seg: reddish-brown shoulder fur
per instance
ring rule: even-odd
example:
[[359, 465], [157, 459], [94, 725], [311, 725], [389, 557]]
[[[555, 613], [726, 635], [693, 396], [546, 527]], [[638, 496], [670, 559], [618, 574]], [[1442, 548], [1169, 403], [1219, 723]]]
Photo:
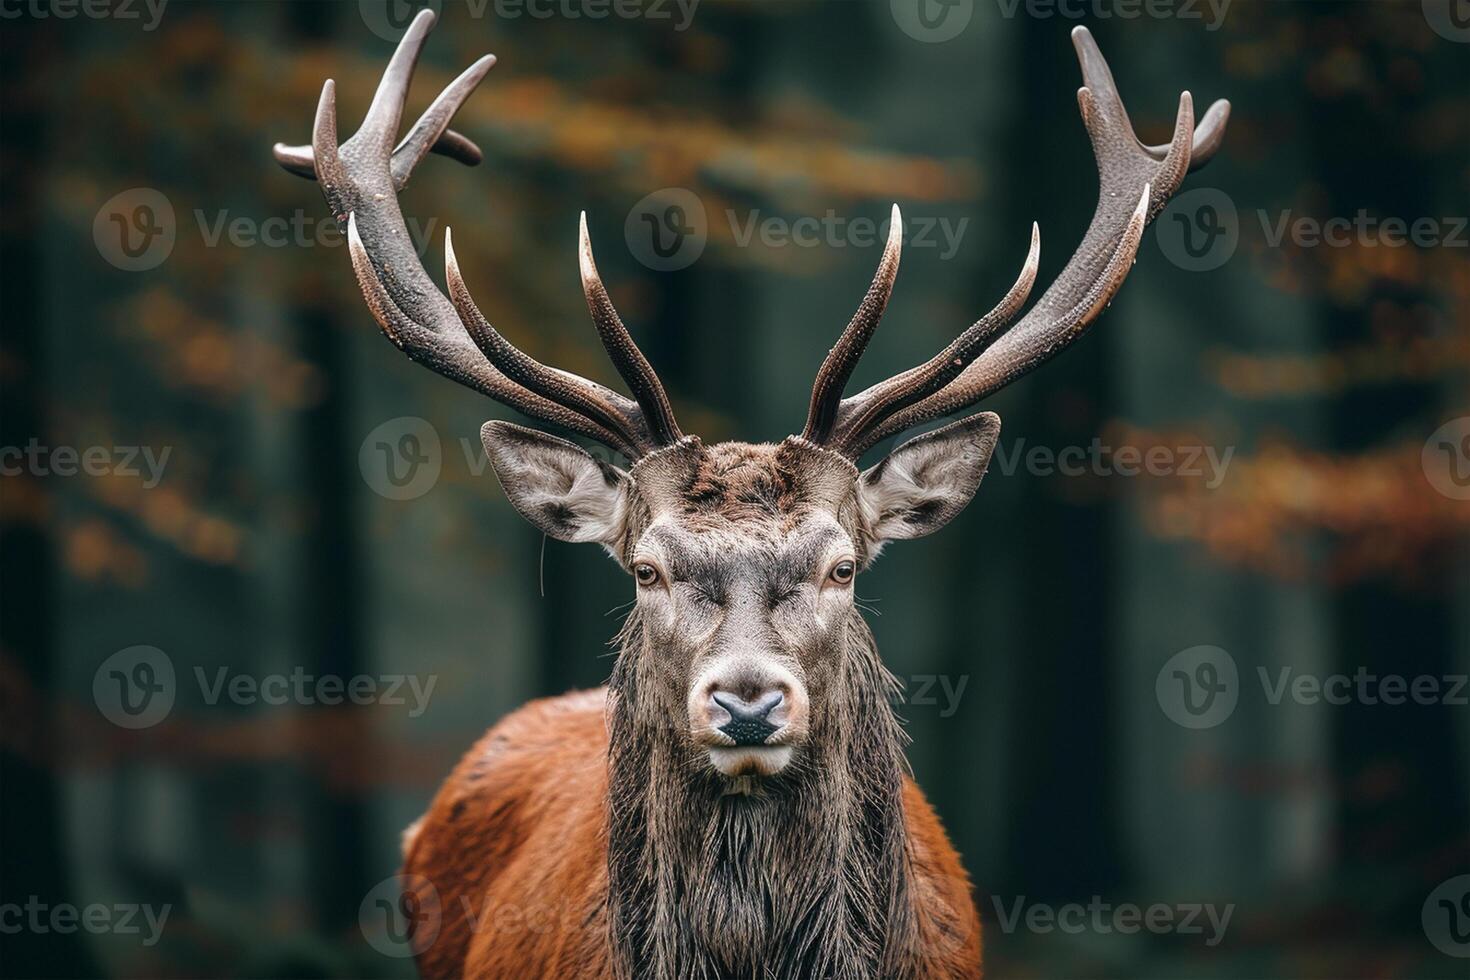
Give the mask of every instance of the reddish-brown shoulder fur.
[[[406, 835], [405, 874], [421, 876], [436, 890], [439, 927], [432, 943], [419, 942], [418, 967], [423, 978], [610, 977], [606, 926], [606, 809], [607, 745], [604, 689], [533, 701], [500, 721], [470, 750], [447, 779], [425, 816]], [[914, 869], [919, 932], [916, 954], [925, 961], [925, 977], [979, 977], [980, 933], [967, 875], [931, 807], [913, 781], [905, 780], [904, 807]]]
[[602, 909], [606, 892], [605, 806], [607, 737], [604, 713], [605, 691], [597, 690], [530, 702], [499, 722], [467, 753], [443, 785], [406, 850], [405, 874], [423, 876], [438, 892], [440, 928], [432, 944], [419, 950], [418, 965], [423, 978], [574, 976], [600, 976], [608, 974]]
[[918, 929], [915, 943], [921, 966], [916, 975], [923, 977], [979, 980], [981, 973], [981, 927], [968, 874], [935, 813], [921, 790], [913, 780], [905, 777], [904, 792], [905, 825], [913, 867], [913, 887]]

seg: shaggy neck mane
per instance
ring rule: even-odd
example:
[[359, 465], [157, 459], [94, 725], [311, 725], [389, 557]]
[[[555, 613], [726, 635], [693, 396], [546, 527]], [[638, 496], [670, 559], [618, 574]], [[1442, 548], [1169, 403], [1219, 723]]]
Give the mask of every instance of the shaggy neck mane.
[[662, 665], [635, 612], [619, 637], [622, 648], [611, 681], [609, 785], [609, 923], [617, 976], [624, 978], [804, 977], [905, 976], [904, 958], [914, 935], [902, 802], [903, 736], [890, 702], [897, 683], [879, 660], [871, 632], [855, 610], [844, 632], [846, 646], [834, 676], [814, 679], [811, 733], [786, 772], [767, 780], [750, 780], [748, 792], [732, 791], [731, 782], [710, 769], [703, 751], [692, 746], [671, 720], [684, 717], [683, 704], [667, 704], [650, 675]]

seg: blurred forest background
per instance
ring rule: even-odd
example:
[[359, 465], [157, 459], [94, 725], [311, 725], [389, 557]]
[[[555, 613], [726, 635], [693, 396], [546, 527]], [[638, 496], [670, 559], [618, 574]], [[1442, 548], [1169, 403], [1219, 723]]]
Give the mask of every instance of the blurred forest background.
[[[1450, 6], [1413, 2], [1236, 2], [1215, 16], [1088, 17], [1144, 140], [1166, 140], [1179, 89], [1235, 105], [1224, 151], [1185, 188], [1216, 190], [1196, 212], [1167, 212], [1148, 233], [1129, 283], [1093, 332], [1057, 361], [993, 399], [1010, 467], [994, 465], [974, 504], [941, 535], [891, 548], [858, 582], [887, 661], [906, 680], [912, 766], [969, 864], [985, 922], [989, 977], [1465, 978], [1466, 962], [1437, 946], [1421, 915], [1431, 891], [1470, 870], [1470, 710], [1462, 705], [1273, 704], [1257, 674], [1449, 676], [1470, 671], [1470, 504], [1459, 491], [1470, 459], [1440, 458], [1431, 434], [1470, 415], [1470, 48]], [[630, 582], [600, 553], [544, 540], [510, 509], [478, 449], [480, 422], [509, 412], [412, 364], [381, 337], [361, 301], [317, 188], [274, 165], [271, 143], [306, 141], [322, 79], [336, 77], [345, 133], [364, 110], [407, 4], [183, 1], [126, 20], [117, 0], [109, 17], [54, 17], [57, 6], [6, 4], [0, 27], [0, 447], [145, 447], [169, 455], [156, 482], [126, 466], [71, 478], [27, 464], [0, 478], [0, 710], [4, 710], [0, 903], [171, 905], [161, 938], [26, 930], [0, 938], [0, 967], [8, 976], [411, 976], [411, 961], [381, 955], [359, 929], [359, 903], [398, 866], [398, 837], [479, 732], [528, 698], [601, 683]], [[862, 385], [926, 357], [993, 304], [1016, 275], [1031, 220], [1042, 224], [1042, 283], [1059, 270], [1092, 214], [1096, 177], [1075, 101], [1074, 16], [988, 0], [960, 0], [918, 18], [913, 2], [704, 2], [662, 17], [516, 16], [446, 0], [409, 105], [414, 114], [460, 69], [488, 50], [501, 60], [454, 125], [486, 148], [478, 170], [431, 156], [403, 195], [405, 213], [429, 229], [424, 263], [438, 279], [446, 225], [482, 307], [510, 339], [546, 361], [609, 381], [576, 281], [576, 213], [585, 208], [613, 298], [669, 387], [684, 425], [707, 438], [777, 439], [801, 424], [814, 369], [867, 288], [882, 239], [799, 245], [743, 238], [750, 220], [885, 219], [891, 201], [935, 231], [909, 246], [890, 311], [854, 381]], [[213, 703], [194, 676], [413, 676], [436, 684], [422, 714], [404, 705]], [[1225, 937], [1004, 928], [998, 910], [1093, 902], [1234, 905]], [[1171, 721], [1155, 682], [1173, 655], [1204, 644], [1226, 650], [1239, 670], [1239, 704], [1220, 724], [1193, 730]], [[110, 656], [141, 644], [164, 651], [178, 678], [168, 717], [137, 730], [110, 723], [94, 686]], [[1029, 448], [1085, 447], [1231, 451], [1223, 477], [1054, 472], [1014, 461]], [[704, 252], [684, 268], [655, 270], [637, 261], [640, 200], [667, 187], [688, 190], [706, 212]], [[407, 500], [367, 474], [375, 435], [435, 434], [438, 477]], [[1357, 216], [1436, 220], [1438, 240], [1395, 247], [1358, 230], [1337, 246], [1275, 235], [1281, 221]], [[174, 236], [167, 256], [119, 254], [117, 218]], [[1166, 229], [1209, 232], [1234, 209], [1236, 231], [1202, 259]], [[227, 229], [267, 231], [273, 217], [306, 229], [266, 242]], [[950, 38], [936, 15], [967, 18]]]

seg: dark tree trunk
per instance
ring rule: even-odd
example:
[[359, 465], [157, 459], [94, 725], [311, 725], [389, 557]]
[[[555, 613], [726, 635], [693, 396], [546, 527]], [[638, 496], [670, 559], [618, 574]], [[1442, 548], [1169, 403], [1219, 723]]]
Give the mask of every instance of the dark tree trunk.
[[[60, 744], [54, 711], [53, 553], [56, 546], [43, 507], [16, 506], [0, 523], [5, 559], [0, 587], [0, 712], [7, 730], [0, 742], [0, 827], [0, 902], [25, 905], [31, 896], [48, 905], [76, 904], [68, 890], [73, 877], [65, 854], [55, 747]], [[33, 438], [45, 441], [48, 428], [41, 261], [35, 234], [45, 227], [39, 211], [46, 124], [54, 108], [40, 84], [46, 62], [57, 60], [58, 31], [45, 21], [9, 21], [0, 35], [0, 194], [0, 220], [12, 227], [0, 239], [0, 292], [4, 308], [0, 347], [0, 446], [23, 447]], [[5, 937], [0, 972], [15, 977], [80, 977], [99, 973], [86, 945], [75, 936], [24, 928]], [[4, 476], [3, 490], [12, 505], [35, 494], [44, 502], [49, 489], [36, 476]]]

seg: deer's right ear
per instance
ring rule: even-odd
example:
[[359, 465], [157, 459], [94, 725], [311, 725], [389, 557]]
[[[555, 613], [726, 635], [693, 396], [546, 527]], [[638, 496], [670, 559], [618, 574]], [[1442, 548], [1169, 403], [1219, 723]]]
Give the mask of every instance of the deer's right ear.
[[882, 461], [863, 473], [858, 484], [858, 501], [875, 554], [885, 541], [920, 537], [943, 527], [971, 501], [985, 473], [1000, 432], [1000, 418], [992, 412], [982, 412], [906, 441]]
[[532, 524], [557, 540], [572, 542], [597, 542], [616, 554], [625, 532], [632, 482], [627, 472], [601, 461], [569, 441], [503, 421], [491, 421], [483, 426], [481, 436], [492, 466], [512, 505]]

